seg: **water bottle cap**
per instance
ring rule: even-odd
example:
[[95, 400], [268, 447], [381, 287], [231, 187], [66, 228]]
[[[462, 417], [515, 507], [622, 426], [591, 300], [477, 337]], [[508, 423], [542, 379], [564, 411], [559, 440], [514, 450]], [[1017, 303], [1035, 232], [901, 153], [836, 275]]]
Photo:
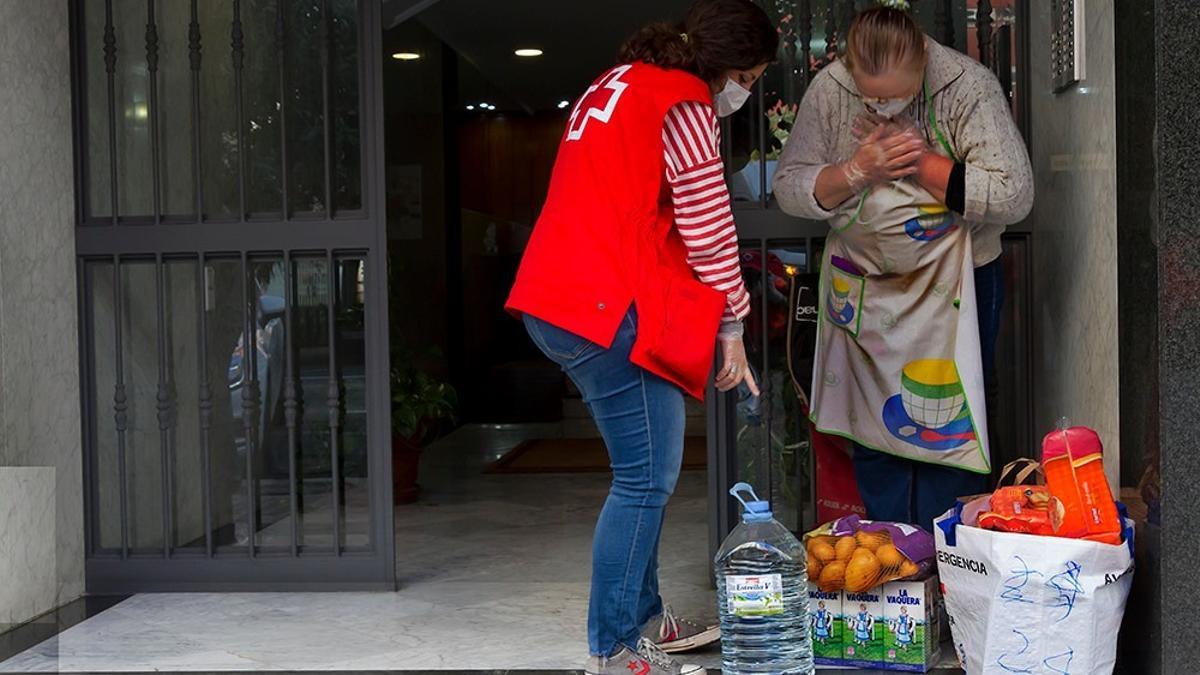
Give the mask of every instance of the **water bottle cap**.
[[[739, 483], [730, 488], [730, 494], [738, 500], [744, 507], [742, 518], [743, 522], [750, 523], [770, 521], [773, 517], [769, 501], [760, 500], [750, 485], [746, 483]], [[747, 500], [740, 496], [742, 492], [748, 493], [751, 499]]]
[[765, 522], [771, 520], [773, 516], [769, 502], [760, 500], [758, 501], [751, 501], [746, 503], [746, 509], [743, 513], [743, 521], [748, 523], [757, 522]]

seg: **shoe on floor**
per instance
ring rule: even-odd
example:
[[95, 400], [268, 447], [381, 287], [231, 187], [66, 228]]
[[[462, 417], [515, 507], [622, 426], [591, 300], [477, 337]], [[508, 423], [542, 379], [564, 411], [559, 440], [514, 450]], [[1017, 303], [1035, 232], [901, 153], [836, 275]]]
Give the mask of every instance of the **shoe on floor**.
[[651, 619], [643, 631], [643, 637], [650, 640], [665, 653], [678, 653], [698, 649], [720, 640], [720, 630], [718, 625], [706, 626], [675, 616], [670, 607], [666, 607], [662, 614]]
[[641, 638], [635, 652], [627, 647], [607, 658], [593, 656], [589, 658], [585, 671], [586, 675], [700, 675], [705, 672], [702, 667], [694, 665], [681, 665], [669, 656], [647, 638]]

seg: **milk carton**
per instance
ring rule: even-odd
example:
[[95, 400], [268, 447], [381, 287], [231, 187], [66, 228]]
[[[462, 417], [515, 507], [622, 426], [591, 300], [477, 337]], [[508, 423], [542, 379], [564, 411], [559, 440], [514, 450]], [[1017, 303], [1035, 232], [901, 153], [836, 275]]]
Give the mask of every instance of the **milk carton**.
[[938, 581], [936, 576], [920, 581], [902, 581], [885, 584], [882, 590], [886, 633], [884, 643], [884, 660], [886, 669], [919, 672], [924, 672], [935, 666], [940, 654], [940, 627]]
[[843, 664], [860, 668], [880, 668], [884, 662], [884, 639], [886, 631], [882, 586], [858, 593], [842, 592], [842, 612], [844, 620], [843, 651]]
[[842, 665], [844, 640], [844, 618], [842, 614], [842, 592], [822, 592], [814, 583], [809, 583], [809, 606], [810, 634], [815, 662], [820, 665]]

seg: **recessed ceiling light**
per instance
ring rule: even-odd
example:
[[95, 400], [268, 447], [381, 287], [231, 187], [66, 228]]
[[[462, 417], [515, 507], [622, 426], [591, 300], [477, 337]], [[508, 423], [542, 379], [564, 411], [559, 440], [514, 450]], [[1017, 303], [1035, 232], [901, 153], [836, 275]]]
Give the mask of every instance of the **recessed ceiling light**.
[[475, 106], [473, 105], [467, 105], [466, 108], [469, 111], [473, 111], [475, 110]]
[[570, 102], [566, 100], [563, 100], [559, 102], [557, 106], [559, 109], [563, 109], [567, 108], [570, 104]]
[[420, 59], [421, 57], [420, 53], [410, 52], [397, 52], [392, 54], [392, 58], [403, 61], [412, 61]]
[[538, 57], [544, 54], [543, 50], [536, 48], [520, 48], [515, 50], [515, 55], [521, 57]]

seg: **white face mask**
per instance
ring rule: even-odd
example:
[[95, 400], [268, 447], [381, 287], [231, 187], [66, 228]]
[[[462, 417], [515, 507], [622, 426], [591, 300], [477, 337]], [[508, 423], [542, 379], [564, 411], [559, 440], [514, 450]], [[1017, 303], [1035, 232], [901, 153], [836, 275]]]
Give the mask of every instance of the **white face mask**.
[[905, 111], [916, 97], [910, 96], [902, 99], [888, 99], [881, 101], [871, 101], [866, 103], [867, 107], [880, 116], [890, 119]]
[[750, 91], [743, 87], [732, 79], [727, 79], [725, 86], [715, 97], [715, 111], [719, 117], [726, 117], [733, 114], [743, 106], [750, 96]]

